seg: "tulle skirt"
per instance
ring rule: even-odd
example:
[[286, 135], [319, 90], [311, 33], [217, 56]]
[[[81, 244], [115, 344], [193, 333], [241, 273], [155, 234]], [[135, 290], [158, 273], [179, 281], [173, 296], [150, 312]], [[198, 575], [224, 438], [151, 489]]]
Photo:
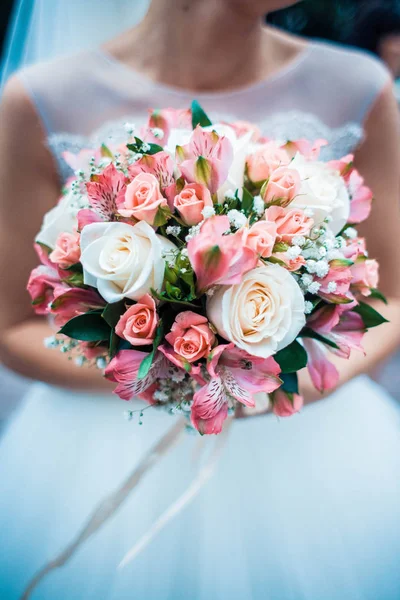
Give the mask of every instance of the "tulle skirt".
[[[158, 516], [186, 489], [216, 440], [185, 433], [179, 443], [155, 465], [114, 517], [82, 547], [64, 567], [48, 575], [32, 596], [35, 600], [394, 600], [400, 599], [400, 409], [393, 400], [367, 378], [358, 378], [324, 401], [305, 408], [300, 415], [280, 420], [271, 415], [233, 423], [214, 474], [193, 502], [181, 512], [135, 560], [121, 571], [116, 568], [126, 552], [151, 526]], [[35, 572], [64, 548], [80, 529], [101, 498], [117, 487], [148, 450], [173, 425], [176, 417], [151, 409], [145, 412], [142, 425], [124, 420], [122, 414], [126, 406], [119, 398], [74, 393], [36, 383], [5, 432], [0, 442], [0, 599], [17, 600]]]

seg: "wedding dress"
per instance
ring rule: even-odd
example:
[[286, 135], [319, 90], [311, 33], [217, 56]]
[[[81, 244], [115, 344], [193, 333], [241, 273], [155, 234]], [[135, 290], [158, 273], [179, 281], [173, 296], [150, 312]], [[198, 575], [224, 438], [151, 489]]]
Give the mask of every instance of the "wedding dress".
[[[114, 517], [81, 548], [63, 568], [51, 573], [31, 596], [37, 600], [389, 600], [400, 598], [400, 411], [398, 405], [367, 377], [358, 377], [325, 400], [305, 408], [293, 418], [277, 420], [273, 415], [233, 422], [214, 474], [190, 506], [186, 507], [133, 562], [120, 571], [116, 569], [123, 556], [160, 515], [187, 487], [216, 440], [188, 434], [155, 466]], [[70, 542], [100, 500], [119, 485], [142, 456], [174, 423], [177, 418], [151, 408], [144, 413], [142, 425], [122, 418], [127, 405], [117, 397], [74, 392], [36, 383], [8, 427], [0, 443], [0, 599], [16, 600], [35, 572]], [[363, 136], [363, 122], [389, 78], [379, 62], [356, 51], [348, 52], [326, 44], [312, 43], [286, 68], [255, 85], [235, 91], [194, 95], [212, 118], [241, 119], [257, 122], [264, 134], [282, 139], [325, 138], [331, 143], [325, 155], [339, 157], [354, 150]], [[18, 74], [39, 114], [63, 179], [70, 175], [62, 155], [120, 135], [126, 121], [140, 124], [148, 107], [188, 107], [194, 94], [148, 80], [99, 49], [26, 69]]]

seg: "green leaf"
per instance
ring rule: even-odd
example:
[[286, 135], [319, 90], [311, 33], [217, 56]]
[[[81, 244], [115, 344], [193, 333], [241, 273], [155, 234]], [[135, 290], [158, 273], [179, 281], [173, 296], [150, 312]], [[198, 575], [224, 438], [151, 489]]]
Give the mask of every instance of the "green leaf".
[[109, 340], [110, 334], [110, 327], [102, 317], [100, 311], [92, 311], [85, 314], [75, 317], [69, 321], [62, 327], [58, 333], [62, 334], [74, 339], [91, 342]]
[[108, 147], [104, 144], [102, 144], [101, 147], [101, 153], [102, 157], [105, 157], [113, 159], [115, 158], [114, 155]]
[[114, 328], [118, 322], [120, 317], [126, 310], [126, 303], [125, 298], [117, 302], [107, 304], [102, 313], [103, 318], [111, 328]]
[[83, 268], [81, 263], [78, 262], [63, 269], [65, 271], [71, 271], [79, 273], [81, 273], [83, 272]]
[[155, 217], [153, 225], [155, 228], [160, 227], [166, 224], [171, 217], [172, 215], [170, 210], [169, 207], [159, 207]]
[[119, 342], [121, 338], [117, 335], [113, 329], [112, 329], [110, 334], [109, 347], [109, 358], [111, 359], [115, 356], [119, 349]]
[[281, 368], [282, 374], [290, 373], [294, 373], [303, 368], [307, 365], [307, 354], [305, 350], [301, 344], [295, 340], [295, 341], [285, 348], [279, 351], [274, 355], [274, 359], [277, 361]]
[[153, 289], [151, 289], [152, 296], [157, 299], [161, 301], [179, 305], [193, 307], [193, 308], [197, 308], [199, 307], [189, 301], [183, 300], [177, 300], [173, 298], [166, 296], [165, 292], [161, 292], [161, 293], [158, 292]]
[[369, 291], [371, 291], [370, 298], [380, 300], [386, 304], [387, 306], [388, 302], [386, 298], [383, 293], [381, 293], [378, 289], [374, 288], [373, 288]]
[[52, 248], [41, 242], [37, 241], [35, 243], [42, 249], [47, 256], [49, 256], [52, 252], [53, 251]]
[[149, 355], [144, 358], [139, 367], [137, 379], [142, 379], [147, 376], [153, 362], [157, 349], [164, 337], [163, 324], [162, 320], [160, 320], [156, 330], [155, 338], [153, 344], [153, 348]]
[[251, 193], [245, 188], [243, 188], [243, 193], [242, 197], [241, 206], [246, 215], [247, 217], [251, 211], [252, 211], [254, 202], [254, 199]]
[[169, 283], [173, 285], [177, 283], [178, 279], [178, 275], [175, 268], [171, 268], [168, 264], [169, 263], [165, 263], [165, 278]]
[[287, 373], [285, 374], [281, 374], [280, 377], [281, 378], [283, 382], [282, 386], [281, 386], [284, 391], [288, 393], [294, 393], [298, 394], [299, 393], [298, 382], [298, 378], [297, 373]]
[[153, 155], [164, 150], [164, 148], [157, 144], [151, 143], [147, 145], [150, 146], [150, 149], [145, 152], [144, 153], [144, 154]]
[[300, 334], [300, 338], [301, 337], [311, 338], [319, 341], [335, 349], [339, 348], [337, 344], [321, 335], [310, 328], [304, 328]]
[[174, 299], [180, 300], [181, 298], [181, 290], [179, 287], [172, 285], [169, 281], [165, 281], [165, 286], [168, 296]]
[[284, 242], [278, 242], [274, 245], [273, 249], [273, 253], [280, 252], [285, 252], [288, 250], [289, 246], [289, 245]]
[[204, 127], [210, 126], [213, 124], [209, 118], [200, 105], [195, 99], [191, 104], [192, 120], [192, 128], [195, 129], [197, 125]]
[[73, 270], [69, 276], [62, 279], [62, 281], [66, 283], [71, 287], [81, 287], [85, 288], [86, 287], [84, 283], [83, 273], [81, 272], [75, 272]]
[[368, 330], [373, 327], [378, 326], [388, 321], [382, 315], [369, 305], [365, 303], [360, 302], [358, 306], [352, 309], [352, 310], [360, 315], [363, 320], [365, 326]]

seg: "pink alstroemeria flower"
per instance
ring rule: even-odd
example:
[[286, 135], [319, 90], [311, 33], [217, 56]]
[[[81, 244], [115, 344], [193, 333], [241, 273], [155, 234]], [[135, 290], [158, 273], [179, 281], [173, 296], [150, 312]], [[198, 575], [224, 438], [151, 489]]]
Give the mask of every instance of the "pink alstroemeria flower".
[[157, 379], [165, 375], [167, 370], [165, 357], [160, 353], [157, 354], [147, 375], [142, 379], [137, 379], [140, 365], [143, 360], [149, 354], [144, 352], [135, 350], [121, 350], [111, 361], [105, 370], [105, 377], [109, 380], [118, 383], [113, 393], [117, 395], [122, 399], [128, 401], [136, 396], [140, 396], [144, 394], [156, 383]]
[[176, 147], [176, 156], [179, 167], [184, 178], [190, 183], [196, 182], [204, 184], [209, 189], [211, 193], [215, 193], [227, 179], [229, 171], [233, 161], [233, 150], [231, 142], [224, 136], [220, 136], [214, 131], [205, 131], [198, 125], [192, 135], [189, 144]]
[[353, 166], [354, 156], [353, 154], [349, 154], [337, 160], [332, 160], [327, 163], [329, 167], [333, 169], [338, 171], [347, 183], [350, 175], [353, 170]]
[[348, 188], [351, 200], [350, 205], [350, 210], [349, 223], [359, 223], [367, 219], [371, 211], [373, 197], [373, 193], [370, 188], [364, 185], [364, 178], [359, 174], [357, 170], [353, 169], [348, 179]]
[[289, 417], [296, 413], [300, 411], [304, 404], [304, 400], [302, 396], [298, 394], [294, 393], [289, 393], [285, 391], [281, 388], [280, 388], [273, 392], [272, 397], [272, 411], [276, 416], [281, 417]]
[[339, 373], [335, 366], [327, 359], [327, 350], [321, 342], [310, 338], [304, 338], [303, 341], [308, 357], [307, 368], [314, 386], [321, 394], [325, 391], [332, 390], [337, 386], [339, 379]]
[[61, 284], [60, 280], [60, 276], [57, 270], [47, 265], [41, 265], [33, 269], [31, 272], [27, 286], [27, 290], [31, 297], [34, 310], [37, 315], [46, 315], [49, 311], [49, 304], [53, 301], [54, 295], [54, 289]]
[[318, 139], [312, 143], [305, 139], [301, 139], [294, 141], [288, 141], [283, 147], [292, 159], [298, 152], [301, 154], [308, 160], [317, 160], [319, 156], [321, 148], [327, 145], [329, 143], [324, 139]]
[[126, 188], [126, 179], [124, 174], [117, 170], [113, 164], [109, 164], [101, 174], [92, 176], [92, 180], [86, 185], [89, 201], [92, 208], [102, 219], [108, 221], [113, 220], [113, 216], [117, 212], [117, 208], [119, 200], [124, 197]]
[[237, 348], [232, 344], [217, 346], [211, 353], [208, 359], [207, 371], [211, 379], [195, 393], [191, 416], [194, 427], [202, 434], [216, 434], [220, 433], [228, 412], [230, 397], [249, 407], [255, 407], [254, 394], [261, 392], [270, 393], [277, 389], [282, 383], [279, 378], [280, 368], [278, 364], [272, 357], [265, 359], [254, 357], [244, 351]]
[[319, 309], [308, 318], [307, 323], [308, 327], [329, 341], [337, 345], [337, 349], [329, 346], [330, 351], [344, 358], [349, 358], [352, 349], [362, 350], [361, 344], [365, 331], [365, 325], [360, 315], [350, 309], [345, 305], [328, 305]]
[[[129, 175], [133, 178], [142, 172], [154, 175], [158, 180], [162, 191], [167, 197], [169, 207], [173, 212], [173, 203], [176, 193], [176, 183], [174, 177], [174, 163], [172, 158], [168, 152], [164, 151], [161, 151], [153, 155], [145, 155], [133, 164], [129, 166]], [[119, 203], [121, 206], [123, 203], [123, 199]]]
[[99, 309], [104, 307], [106, 303], [94, 289], [74, 288], [66, 288], [63, 286], [57, 286], [54, 291], [54, 298], [50, 308], [51, 314], [55, 316], [55, 321], [56, 325], [61, 327], [67, 322], [74, 317], [85, 313], [91, 310]]
[[[164, 109], [149, 109], [149, 118], [146, 126], [141, 131], [140, 135], [144, 142], [166, 145], [172, 128], [178, 128], [191, 129], [191, 110], [176, 109], [170, 108]], [[160, 129], [163, 133], [162, 139], [154, 135], [153, 129]]]
[[202, 226], [199, 234], [193, 237], [189, 242], [187, 248], [189, 258], [197, 278], [197, 287], [201, 291], [215, 284], [224, 285], [233, 285], [239, 283], [244, 273], [256, 267], [258, 256], [254, 249], [244, 245], [245, 227], [233, 234], [224, 235], [230, 228], [229, 217], [220, 215], [212, 217], [206, 220]]
[[[321, 285], [318, 295], [327, 301], [336, 304], [347, 304], [353, 301], [353, 299], [350, 293], [350, 286], [353, 276], [350, 268], [353, 262], [346, 259], [334, 259], [329, 264], [329, 272], [324, 278], [316, 279]], [[330, 283], [334, 283], [336, 286], [333, 292], [331, 290]]]

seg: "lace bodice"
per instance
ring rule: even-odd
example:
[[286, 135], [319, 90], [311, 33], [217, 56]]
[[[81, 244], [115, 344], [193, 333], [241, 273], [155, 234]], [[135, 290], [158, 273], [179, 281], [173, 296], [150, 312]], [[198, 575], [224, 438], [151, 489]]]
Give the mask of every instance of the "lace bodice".
[[63, 180], [71, 173], [62, 157], [64, 151], [78, 151], [83, 148], [109, 142], [111, 137], [114, 142], [125, 140], [124, 122], [133, 122], [138, 127], [145, 121], [148, 108], [162, 107], [187, 108], [195, 96], [213, 120], [248, 120], [257, 124], [264, 135], [283, 140], [305, 138], [312, 140], [324, 137], [330, 144], [324, 150], [326, 158], [336, 158], [354, 150], [362, 138], [365, 118], [385, 84], [389, 81], [389, 74], [379, 61], [361, 52], [339, 49], [333, 45], [321, 43], [310, 43], [300, 54], [297, 59], [281, 71], [258, 83], [243, 89], [214, 93], [193, 93], [154, 82], [115, 59], [102, 50], [90, 51], [29, 68], [21, 72], [20, 76], [33, 100], [47, 132], [49, 145], [57, 161]]

